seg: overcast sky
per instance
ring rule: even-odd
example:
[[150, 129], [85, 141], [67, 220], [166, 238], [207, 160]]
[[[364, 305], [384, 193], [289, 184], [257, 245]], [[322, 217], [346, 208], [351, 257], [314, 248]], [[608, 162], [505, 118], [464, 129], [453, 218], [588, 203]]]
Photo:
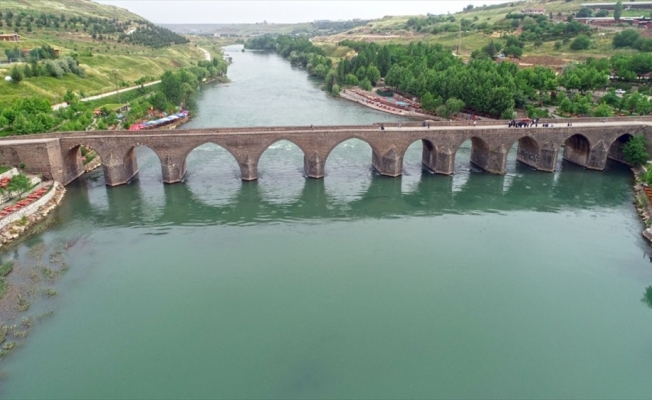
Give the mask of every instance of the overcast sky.
[[180, 0], [94, 0], [100, 3], [115, 5], [127, 9], [156, 23], [252, 23], [265, 21], [273, 23], [289, 23], [308, 22], [319, 19], [344, 20], [357, 18], [366, 19], [382, 18], [387, 15], [416, 15], [429, 13], [440, 14], [460, 11], [469, 4], [477, 6], [506, 2], [508, 0], [496, 0], [476, 1], [472, 0], [426, 1], [399, 0], [387, 1], [250, 1]]

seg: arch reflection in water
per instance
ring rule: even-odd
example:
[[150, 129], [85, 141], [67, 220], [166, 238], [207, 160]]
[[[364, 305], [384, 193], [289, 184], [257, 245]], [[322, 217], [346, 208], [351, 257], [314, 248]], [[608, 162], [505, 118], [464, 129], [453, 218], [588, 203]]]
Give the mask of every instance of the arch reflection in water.
[[[403, 174], [401, 177], [401, 190], [403, 194], [414, 192], [418, 187], [419, 182], [422, 178], [422, 175], [427, 175], [432, 174], [423, 165], [424, 140], [417, 140], [408, 147], [403, 158]], [[447, 178], [442, 176], [438, 178]]]
[[240, 169], [237, 162], [231, 153], [222, 147], [212, 143], [205, 143], [193, 149], [186, 157], [186, 163], [187, 171], [184, 178], [184, 183], [198, 200], [208, 205], [217, 206], [229, 204], [236, 198], [243, 183], [240, 178]]
[[[156, 188], [139, 183], [139, 190], [131, 190], [131, 185], [107, 190], [97, 182], [87, 183], [90, 178], [85, 177], [70, 185], [69, 190], [87, 192], [79, 196], [70, 196], [81, 200], [72, 205], [65, 201], [61, 207], [64, 212], [95, 208], [90, 204], [96, 190], [108, 195], [108, 212], [98, 209], [92, 213], [100, 224], [132, 226], [136, 224], [156, 225], [181, 224], [245, 224], [284, 220], [309, 220], [381, 218], [403, 215], [432, 215], [524, 210], [551, 212], [572, 208], [594, 208], [598, 214], [601, 206], [608, 207], [628, 203], [631, 196], [628, 179], [613, 179], [615, 174], [629, 179], [629, 169], [619, 163], [609, 162], [606, 173], [599, 173], [565, 162], [555, 185], [553, 174], [543, 174], [519, 163], [515, 164], [514, 176], [508, 191], [504, 192], [504, 176], [474, 172], [468, 175], [464, 185], [458, 188], [453, 187], [453, 178], [431, 174], [423, 174], [410, 192], [403, 192], [400, 180], [373, 175], [371, 171], [350, 188], [353, 192], [337, 197], [327, 191], [330, 176], [320, 180], [305, 179], [299, 195], [280, 204], [274, 201], [255, 183], [241, 183], [237, 178], [232, 178], [237, 184], [228, 199], [219, 203], [206, 201], [221, 195], [222, 188], [216, 184], [199, 193], [189, 185], [163, 185], [164, 211], [154, 219], [144, 217], [140, 214], [153, 215], [144, 211], [152, 206]], [[344, 180], [348, 178], [343, 171], [335, 171], [342, 176], [334, 178]], [[360, 182], [365, 183], [364, 189], [360, 189]], [[157, 209], [160, 203], [154, 202]]]
[[648, 286], [650, 287], [647, 287], [643, 297], [642, 300], [644, 303], [648, 305], [648, 307], [652, 308], [652, 286]]
[[304, 153], [298, 146], [291, 142], [286, 140], [280, 140], [269, 146], [263, 153], [259, 160], [258, 167], [258, 185], [263, 198], [267, 201], [273, 204], [282, 204], [296, 201], [300, 196], [305, 183], [303, 164]]
[[[372, 149], [369, 144], [359, 139], [349, 139], [337, 145], [328, 155], [326, 160], [324, 184], [327, 195], [331, 197], [336, 203], [349, 203], [353, 201], [361, 199], [366, 191], [368, 191], [374, 173], [369, 160], [371, 159]], [[367, 153], [369, 157], [362, 157], [359, 155]]]
[[483, 172], [481, 168], [474, 166], [471, 162], [472, 148], [473, 144], [471, 138], [462, 143], [454, 154], [454, 173], [452, 176], [452, 191], [457, 192], [461, 191], [464, 187], [469, 179], [471, 172], [479, 173]]

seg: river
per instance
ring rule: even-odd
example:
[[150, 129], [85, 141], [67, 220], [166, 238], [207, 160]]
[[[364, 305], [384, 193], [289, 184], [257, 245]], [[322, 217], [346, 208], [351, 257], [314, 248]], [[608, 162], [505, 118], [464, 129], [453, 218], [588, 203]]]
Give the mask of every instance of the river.
[[[504, 398], [649, 398], [652, 391], [652, 310], [640, 301], [652, 278], [648, 246], [640, 236], [642, 226], [633, 207], [632, 178], [627, 168], [612, 162], [604, 172], [588, 171], [560, 160], [557, 173], [538, 172], [517, 163], [512, 148], [506, 176], [489, 175], [470, 166], [468, 145], [457, 154], [455, 175], [449, 178], [421, 171], [421, 144], [412, 144], [405, 157], [405, 175], [399, 178], [380, 177], [371, 170], [371, 150], [366, 143], [351, 139], [337, 147], [327, 161], [324, 180], [304, 179], [301, 150], [287, 142], [278, 142], [262, 155], [258, 182], [240, 182], [236, 160], [215, 145], [202, 145], [189, 155], [187, 179], [181, 184], [163, 185], [158, 158], [147, 148], [138, 148], [140, 177], [129, 185], [107, 188], [99, 170], [72, 183], [50, 229], [31, 237], [2, 258], [28, 261], [30, 248], [40, 245], [51, 251], [67, 243], [62, 252], [71, 269], [54, 285], [59, 294], [51, 299], [38, 295], [25, 315], [55, 314], [36, 323], [24, 344], [0, 363], [1, 398]], [[199, 114], [186, 128], [214, 126], [356, 124], [398, 120], [323, 93], [317, 82], [276, 55], [247, 52], [231, 47], [230, 83], [202, 88]]]

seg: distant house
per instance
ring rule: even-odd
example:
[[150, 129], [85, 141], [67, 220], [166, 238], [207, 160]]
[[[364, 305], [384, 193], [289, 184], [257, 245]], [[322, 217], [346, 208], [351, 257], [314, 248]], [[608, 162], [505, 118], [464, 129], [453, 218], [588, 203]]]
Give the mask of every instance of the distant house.
[[525, 9], [521, 10], [521, 13], [527, 15], [544, 15], [545, 13], [545, 9], [543, 8], [532, 8], [530, 9]]
[[19, 42], [20, 40], [20, 35], [13, 33], [15, 34], [0, 34], [0, 41]]

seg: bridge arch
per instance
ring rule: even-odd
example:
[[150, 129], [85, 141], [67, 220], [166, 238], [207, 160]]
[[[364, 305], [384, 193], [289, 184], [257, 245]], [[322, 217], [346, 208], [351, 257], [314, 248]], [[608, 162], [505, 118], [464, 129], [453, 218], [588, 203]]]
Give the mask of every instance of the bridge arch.
[[361, 136], [357, 135], [353, 135], [339, 140], [329, 147], [325, 153], [325, 163], [331, 153], [334, 149], [347, 141], [357, 139], [368, 144], [374, 154], [380, 154], [379, 150], [375, 146], [374, 144], [367, 139]]
[[404, 168], [408, 168], [408, 163], [412, 165], [412, 161], [405, 160], [407, 158], [414, 157], [415, 150], [417, 143], [421, 143], [420, 160], [420, 164], [421, 168], [425, 167], [434, 172], [438, 157], [437, 146], [430, 138], [425, 137], [414, 140], [406, 146], [401, 155], [404, 162]]
[[485, 169], [489, 156], [490, 148], [487, 142], [483, 139], [477, 136], [471, 136], [462, 141], [461, 143], [452, 149], [453, 157], [453, 162], [455, 165], [455, 160], [457, 159], [459, 151], [464, 148], [466, 143], [470, 142], [470, 162], [475, 165], [483, 169]]
[[507, 149], [507, 159], [509, 162], [511, 151], [516, 143], [517, 146], [515, 156], [516, 161], [520, 162], [535, 169], [539, 169], [539, 163], [541, 147], [540, 143], [534, 138], [530, 136], [524, 135], [509, 145]]
[[[161, 156], [156, 150], [156, 149], [145, 144], [136, 143], [138, 144], [132, 146], [128, 148], [122, 158], [123, 168], [127, 171], [131, 171], [133, 177], [137, 172], [140, 176], [140, 168], [141, 166], [138, 160], [138, 148], [144, 149], [148, 152], [156, 155], [156, 160], [158, 160], [160, 169], [162, 172], [163, 163], [164, 161]], [[159, 175], [155, 173], [157, 180], [159, 177]]]
[[622, 134], [614, 139], [609, 146], [608, 151], [608, 158], [624, 164], [629, 165], [625, 158], [623, 151], [623, 147], [628, 141], [634, 137], [631, 133], [626, 133]]
[[217, 157], [222, 158], [219, 153], [227, 153], [230, 155], [229, 159], [233, 159], [235, 162], [232, 172], [237, 174], [238, 168], [234, 167], [238, 164], [241, 174], [241, 178], [245, 179], [243, 174], [242, 176], [242, 164], [235, 153], [227, 146], [218, 142], [218, 141], [207, 140], [194, 144], [183, 151], [179, 159], [175, 161], [171, 156], [163, 162], [169, 164], [172, 160], [182, 167], [182, 177], [184, 176], [188, 168], [188, 162], [190, 157], [190, 166], [191, 168], [200, 170], [206, 168], [212, 168], [219, 167], [219, 161], [214, 157], [210, 157], [205, 160], [201, 164], [193, 160], [193, 153], [196, 153], [204, 151], [209, 152], [215, 152]]
[[591, 142], [587, 137], [579, 133], [577, 134], [573, 134], [564, 141], [564, 149], [563, 158], [581, 166], [587, 166], [591, 149]]
[[[302, 146], [293, 140], [285, 137], [274, 139], [274, 140], [264, 145], [262, 152], [256, 158], [256, 164], [258, 168], [265, 155], [278, 150], [278, 147], [285, 147], [289, 155], [296, 156], [296, 150], [299, 149], [301, 158], [296, 160], [300, 166], [302, 162], [305, 164], [306, 155], [308, 154]], [[285, 161], [294, 162], [293, 157], [289, 157], [293, 160], [287, 159]], [[305, 167], [302, 173], [303, 176], [305, 173]], [[286, 142], [285, 144], [282, 142]]]
[[[102, 161], [103, 164], [108, 161], [108, 154], [99, 146], [93, 146], [84, 141], [80, 141], [68, 146], [66, 150], [64, 150], [63, 159], [64, 175], [67, 181], [63, 184], [67, 184], [73, 181], [85, 172], [85, 167], [84, 158], [87, 156], [84, 154], [83, 148], [88, 149], [92, 149]], [[111, 180], [105, 176], [107, 183]]]
[[357, 137], [347, 137], [346, 139], [340, 140], [334, 145], [330, 146], [327, 153], [327, 158], [324, 159], [326, 179], [324, 181], [324, 190], [327, 195], [336, 202], [347, 203], [362, 199], [369, 188], [373, 179], [373, 168], [369, 160], [369, 156], [367, 152], [371, 149], [372, 157], [375, 154], [372, 146], [368, 141], [363, 138]]

